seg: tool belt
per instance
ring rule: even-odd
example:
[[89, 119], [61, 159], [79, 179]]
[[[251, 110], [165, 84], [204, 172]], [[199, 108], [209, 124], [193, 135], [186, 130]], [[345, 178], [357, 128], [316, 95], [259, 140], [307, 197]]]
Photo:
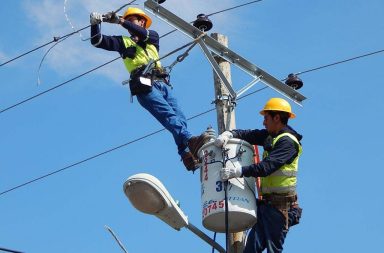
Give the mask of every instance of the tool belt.
[[[282, 213], [285, 218], [286, 222], [286, 227], [288, 230], [288, 227], [293, 226], [299, 223], [301, 216], [302, 209], [299, 206], [297, 202], [297, 195], [290, 195], [270, 194], [267, 194], [263, 195], [263, 199], [260, 201], [263, 203], [269, 204], [277, 209]], [[297, 213], [291, 217], [289, 217], [289, 211], [293, 211]]]
[[263, 195], [263, 200], [269, 204], [273, 205], [274, 206], [278, 209], [289, 209], [291, 205], [295, 204], [297, 201], [297, 195], [288, 195], [270, 194], [267, 194]]
[[136, 69], [131, 72], [130, 77], [129, 84], [132, 97], [133, 96], [141, 94], [146, 94], [152, 91], [152, 85], [153, 81], [163, 81], [167, 84], [169, 83], [168, 81], [168, 77], [169, 75], [162, 69], [155, 68], [151, 70], [146, 73], [143, 73], [146, 67], [146, 65], [144, 65]]

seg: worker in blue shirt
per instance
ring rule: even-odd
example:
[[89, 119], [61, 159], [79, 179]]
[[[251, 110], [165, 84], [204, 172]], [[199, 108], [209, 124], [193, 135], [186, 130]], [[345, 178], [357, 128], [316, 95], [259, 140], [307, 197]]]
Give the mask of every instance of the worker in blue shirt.
[[253, 226], [248, 235], [244, 253], [260, 253], [267, 248], [267, 253], [275, 253], [282, 252], [284, 241], [290, 227], [299, 223], [301, 216], [302, 209], [298, 206], [296, 189], [299, 158], [302, 152], [301, 140], [302, 136], [296, 132], [293, 128], [288, 125], [288, 119], [295, 118], [295, 114], [291, 111], [291, 107], [286, 100], [279, 98], [271, 98], [260, 113], [265, 117], [263, 123], [266, 129], [244, 130], [233, 130], [224, 132], [215, 140], [214, 144], [219, 147], [224, 147], [230, 138], [236, 138], [244, 140], [254, 145], [263, 146], [264, 149], [262, 161], [248, 166], [221, 169], [220, 174], [223, 180], [240, 177], [260, 177], [261, 181], [260, 186], [261, 195], [257, 202], [257, 223]]
[[[121, 56], [127, 70], [130, 74], [130, 79], [129, 83], [131, 95], [136, 96], [139, 103], [143, 107], [157, 119], [172, 135], [178, 148], [178, 152], [187, 170], [194, 170], [198, 167], [197, 151], [203, 144], [209, 140], [209, 136], [205, 132], [199, 136], [192, 136], [187, 127], [187, 121], [174, 96], [168, 83], [167, 75], [164, 71], [159, 60], [159, 36], [156, 31], [147, 29], [153, 24], [151, 19], [145, 12], [138, 8], [129, 7], [122, 17], [113, 12], [108, 13], [104, 15], [94, 12], [90, 14], [91, 32], [91, 42], [95, 47], [118, 52]], [[100, 26], [101, 22], [105, 22], [120, 25], [127, 30], [130, 36], [109, 36], [100, 33]]]

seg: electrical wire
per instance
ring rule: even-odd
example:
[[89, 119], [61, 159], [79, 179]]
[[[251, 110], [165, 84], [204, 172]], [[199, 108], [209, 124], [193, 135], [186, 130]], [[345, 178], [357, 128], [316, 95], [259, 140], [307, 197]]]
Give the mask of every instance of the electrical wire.
[[[114, 59], [90, 70], [79, 75], [58, 85], [44, 91], [14, 104], [6, 108], [0, 110], [0, 114], [1, 114], [7, 111], [25, 103], [44, 94], [49, 92], [62, 86], [70, 82], [94, 71], [113, 62], [120, 58], [121, 57], [118, 57]], [[383, 49], [361, 55], [342, 60], [332, 63], [324, 65], [314, 68], [302, 71], [296, 73], [296, 75], [299, 75], [319, 70], [337, 65], [352, 61], [359, 59], [377, 54], [384, 52], [384, 49]], [[246, 95], [241, 96], [244, 97], [254, 94], [252, 93], [249, 93]], [[283, 81], [287, 79], [285, 78], [280, 80]], [[264, 87], [263, 89], [267, 88], [268, 87]]]
[[[67, 38], [77, 33], [79, 33], [80, 37], [82, 37], [81, 35], [81, 31], [86, 29], [90, 27], [92, 25], [88, 25], [84, 27], [67, 34], [62, 36], [54, 37], [52, 41], [48, 42], [28, 51], [17, 56], [5, 62], [0, 64], [0, 68], [1, 67], [13, 61], [29, 54], [35, 51], [55, 42], [59, 43], [58, 42]], [[210, 16], [227, 11], [247, 5], [253, 3], [258, 2], [263, 0], [256, 0], [258, 1], [253, 1], [236, 6], [223, 10], [209, 14], [206, 16]], [[66, 8], [65, 6], [66, 0], [65, 0], [64, 5], [64, 11], [66, 18], [67, 21], [70, 25], [72, 29], [75, 29], [66, 12]], [[116, 12], [120, 11], [123, 8], [131, 4], [136, 1], [131, 1], [131, 2], [122, 6], [115, 11]], [[175, 29], [171, 31], [159, 37], [162, 38], [176, 31], [178, 29]]]
[[15, 57], [1, 64], [0, 63], [0, 67], [1, 67], [13, 61], [29, 54], [52, 43], [61, 41], [77, 33], [90, 27], [92, 25], [87, 25], [89, 26], [86, 26], [73, 32], [67, 34], [60, 37], [54, 37], [53, 40], [35, 48], [30, 50]]
[[0, 247], [0, 251], [8, 252], [15, 253], [22, 253], [24, 252], [18, 251], [13, 250]]
[[[251, 1], [246, 3], [235, 6], [225, 9], [212, 13], [205, 15], [207, 17], [212, 16], [216, 14], [217, 14], [231, 10], [247, 5], [258, 2], [260, 2], [263, 0], [254, 0], [256, 1]], [[174, 29], [170, 31], [159, 37], [162, 38], [178, 30], [176, 29]], [[193, 21], [189, 22], [191, 23], [195, 22]]]
[[306, 73], [307, 73], [318, 70], [329, 67], [340, 64], [355, 60], [366, 57], [380, 53], [384, 52], [384, 49], [380, 49], [382, 50], [379, 50], [372, 52], [357, 56], [349, 58], [348, 59], [342, 60], [329, 64], [314, 68], [303, 71], [296, 73], [296, 75], [300, 75]]
[[[0, 192], [0, 196], [9, 192], [17, 189], [32, 183], [40, 180], [49, 176], [65, 170], [93, 159], [116, 150], [143, 139], [156, 134], [164, 130], [164, 128], [159, 130], [155, 131], [137, 139], [131, 141], [95, 155], [60, 169], [39, 177], [4, 191]], [[0, 114], [19, 105], [31, 100], [36, 97], [44, 94], [65, 84], [89, 73], [120, 58], [120, 56], [106, 63], [84, 73], [63, 83], [52, 88], [20, 102], [11, 106], [0, 111]], [[297, 73], [297, 75], [314, 71], [340, 64], [347, 62], [365, 57], [384, 52], [384, 50], [380, 50], [358, 56], [354, 57], [344, 60], [329, 64], [303, 71]], [[261, 91], [269, 87], [265, 86], [257, 90], [242, 96], [237, 99], [238, 101]], [[215, 108], [211, 109], [193, 116], [187, 120], [193, 119], [215, 110]]]
[[[165, 130], [165, 128], [164, 128], [154, 131], [136, 139], [132, 140], [120, 145], [114, 147], [99, 153], [91, 156], [82, 160], [75, 162], [64, 167], [46, 174], [33, 179], [18, 185], [10, 188], [4, 191], [0, 192], [0, 196], [26, 186], [33, 183], [41, 180], [48, 177], [64, 171], [81, 164], [99, 157], [112, 152], [144, 139], [159, 133]], [[197, 114], [188, 118], [187, 121], [194, 119], [213, 111], [217, 109], [215, 107], [213, 108]], [[254, 94], [265, 89], [267, 87], [263, 87], [253, 92], [252, 94]], [[238, 99], [239, 100], [240, 100], [248, 96], [244, 96]]]
[[58, 88], [65, 85], [66, 84], [79, 78], [100, 68], [117, 60], [121, 58], [119, 57], [116, 58], [111, 60], [103, 64], [98, 66], [79, 75], [74, 77], [55, 86], [37, 94], [33, 96], [29, 97], [10, 106], [1, 110], [0, 109], [0, 114], [5, 112], [9, 110], [25, 103], [44, 94], [45, 94]]
[[[81, 32], [82, 31], [90, 27], [92, 25], [88, 25], [84, 27], [77, 30], [76, 31], [72, 23], [69, 19], [69, 17], [66, 12], [66, 0], [64, 2], [64, 13], [67, 21], [70, 25], [71, 27], [74, 31], [65, 35], [56, 37], [54, 37], [52, 41], [43, 44], [37, 47], [19, 55], [1, 64], [0, 63], [0, 67], [1, 67], [13, 61], [29, 54], [35, 51], [55, 42], [57, 43], [54, 45], [48, 50], [44, 56], [45, 57], [48, 52], [55, 46], [59, 43], [71, 36], [77, 33], [79, 33], [80, 37], [82, 37]], [[135, 2], [137, 0], [133, 0], [133, 1], [123, 5], [116, 10], [115, 12], [119, 11], [123, 8]], [[85, 41], [88, 39], [83, 39], [81, 40]]]

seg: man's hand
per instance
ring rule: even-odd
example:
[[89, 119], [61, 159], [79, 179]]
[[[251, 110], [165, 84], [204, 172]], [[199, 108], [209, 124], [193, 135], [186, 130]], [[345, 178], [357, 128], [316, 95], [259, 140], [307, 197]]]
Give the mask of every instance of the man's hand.
[[96, 12], [92, 12], [90, 15], [90, 24], [93, 25], [99, 24], [103, 21], [103, 17], [102, 14]]
[[233, 134], [229, 131], [226, 131], [224, 132], [220, 135], [218, 136], [214, 142], [214, 145], [220, 148], [226, 145], [229, 139], [233, 138]]
[[227, 167], [220, 169], [220, 176], [222, 180], [227, 180], [233, 178], [237, 178], [242, 176], [242, 169], [241, 167], [229, 168], [225, 168]]
[[105, 22], [119, 24], [120, 22], [120, 17], [114, 12], [109, 12], [103, 15], [103, 21]]

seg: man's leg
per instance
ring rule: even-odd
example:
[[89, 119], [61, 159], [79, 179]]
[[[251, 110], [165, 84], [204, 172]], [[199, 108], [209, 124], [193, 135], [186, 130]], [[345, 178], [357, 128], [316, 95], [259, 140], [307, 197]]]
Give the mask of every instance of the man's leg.
[[169, 97], [170, 95], [168, 91], [166, 92], [165, 88], [160, 83], [154, 82], [153, 89], [150, 93], [142, 95], [137, 95], [137, 98], [140, 104], [148, 111], [172, 134], [176, 144], [178, 148], [178, 152], [181, 156], [185, 152], [187, 140], [192, 136], [189, 132], [187, 128], [186, 121], [184, 116], [178, 108], [177, 112], [166, 99], [165, 96]]
[[288, 231], [286, 221], [287, 221], [284, 215], [277, 209], [269, 204], [263, 205], [264, 211], [263, 210], [264, 234], [265, 234], [267, 253], [278, 253], [282, 252], [285, 238]]

